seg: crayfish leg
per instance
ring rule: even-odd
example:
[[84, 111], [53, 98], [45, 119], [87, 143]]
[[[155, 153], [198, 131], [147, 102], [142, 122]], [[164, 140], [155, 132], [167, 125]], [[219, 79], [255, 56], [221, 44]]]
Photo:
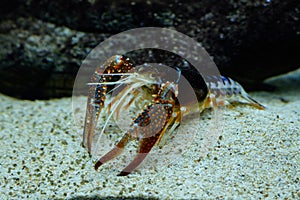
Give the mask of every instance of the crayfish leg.
[[[171, 120], [167, 123], [169, 124], [165, 126], [163, 132], [165, 132], [165, 134], [161, 134], [159, 137], [158, 142], [157, 142], [159, 147], [161, 148], [166, 144], [168, 139], [170, 136], [180, 124], [181, 120], [181, 113], [179, 112], [175, 114], [177, 115], [176, 116], [171, 118], [173, 120]], [[168, 129], [168, 128], [171, 124], [172, 125], [171, 128]]]

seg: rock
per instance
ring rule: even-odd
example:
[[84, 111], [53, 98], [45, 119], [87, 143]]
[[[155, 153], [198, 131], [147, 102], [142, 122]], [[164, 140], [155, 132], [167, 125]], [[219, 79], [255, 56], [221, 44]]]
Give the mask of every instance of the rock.
[[29, 99], [69, 96], [72, 90], [74, 79], [81, 62], [92, 48], [96, 45], [95, 41], [103, 40], [106, 34], [89, 34], [71, 30], [65, 27], [58, 27], [53, 24], [43, 22], [34, 18], [24, 18], [20, 17], [13, 21], [12, 20], [2, 21], [0, 28], [1, 30], [0, 39], [2, 47], [0, 50], [0, 58], [1, 62], [0, 69], [0, 78], [1, 92], [12, 96]]
[[[300, 6], [298, 0], [288, 0], [284, 2], [278, 0], [234, 1], [227, 1], [205, 0], [197, 2], [191, 1], [162, 1], [152, 0], [120, 1], [114, 0], [109, 2], [98, 0], [73, 0], [69, 1], [59, 0], [55, 1], [45, 0], [28, 0], [23, 3], [17, 0], [9, 1], [2, 9], [6, 11], [1, 13], [0, 30], [0, 42], [2, 46], [0, 53], [1, 62], [0, 67], [0, 92], [19, 97], [31, 99], [57, 97], [71, 95], [73, 82], [81, 62], [92, 48], [109, 36], [131, 28], [151, 26], [162, 27], [173, 27], [177, 30], [195, 39], [201, 43], [213, 58], [222, 73], [235, 79], [247, 88], [260, 89], [263, 79], [299, 68], [300, 58], [297, 53], [300, 47]], [[136, 55], [136, 59], [142, 58]]]

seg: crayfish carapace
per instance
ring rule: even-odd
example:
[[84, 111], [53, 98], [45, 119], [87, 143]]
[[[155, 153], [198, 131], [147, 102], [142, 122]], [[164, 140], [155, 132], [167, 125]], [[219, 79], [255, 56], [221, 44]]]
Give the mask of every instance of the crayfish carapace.
[[[178, 100], [179, 93], [178, 84], [180, 77], [180, 70], [178, 70], [178, 78], [173, 80], [167, 80], [161, 77], [161, 73], [154, 70], [149, 70], [146, 66], [136, 70], [130, 59], [123, 56], [117, 55], [112, 57], [96, 69], [91, 79], [89, 86], [87, 105], [85, 123], [83, 137], [83, 145], [88, 148], [90, 154], [92, 151], [92, 145], [97, 122], [101, 113], [107, 114], [110, 119], [113, 113], [118, 117], [122, 109], [127, 109], [133, 105], [138, 112], [129, 128], [113, 149], [100, 158], [95, 165], [96, 170], [103, 164], [120, 155], [125, 147], [131, 140], [138, 140], [138, 147], [137, 154], [127, 167], [125, 167], [119, 175], [122, 176], [129, 174], [143, 161], [154, 145], [158, 144], [172, 132], [180, 123], [182, 116], [192, 113], [196, 106], [201, 111], [207, 108], [227, 105], [232, 102], [236, 102], [240, 98], [244, 99], [249, 104], [259, 109], [264, 109], [264, 107], [249, 96], [239, 84], [231, 79], [222, 76], [218, 77], [215, 76], [207, 77], [207, 87], [202, 92], [202, 97], [198, 98], [198, 102], [188, 102], [184, 105], [180, 104]], [[112, 98], [107, 98], [117, 87], [120, 87], [117, 95]], [[107, 125], [107, 121], [100, 134], [100, 138]]]

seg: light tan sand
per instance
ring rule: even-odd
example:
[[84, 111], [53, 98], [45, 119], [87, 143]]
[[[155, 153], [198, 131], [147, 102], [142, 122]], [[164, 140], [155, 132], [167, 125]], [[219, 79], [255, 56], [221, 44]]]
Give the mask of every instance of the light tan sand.
[[[224, 132], [217, 132], [214, 136], [219, 138], [207, 156], [199, 158], [207, 153], [203, 148], [203, 137], [213, 119], [213, 112], [205, 112], [200, 120], [192, 119], [182, 126], [183, 132], [190, 134], [197, 133], [190, 142], [183, 139], [177, 143], [183, 145], [185, 151], [172, 163], [165, 161], [168, 157], [152, 156], [142, 166], [127, 177], [116, 177], [119, 169], [109, 168], [111, 164], [104, 165], [97, 171], [93, 170], [94, 160], [90, 158], [86, 150], [81, 145], [81, 137], [82, 129], [73, 126], [72, 107], [71, 98], [66, 98], [47, 101], [23, 101], [0, 95], [1, 106], [0, 111], [0, 199], [57, 199], [87, 197], [144, 197], [168, 199], [208, 199], [224, 198], [237, 199], [257, 199], [261, 198], [276, 199], [300, 199], [300, 70], [291, 74], [273, 79], [267, 81], [279, 87], [277, 92], [263, 92], [249, 93], [268, 108], [263, 111], [247, 106], [238, 106], [233, 109], [225, 109], [221, 123]], [[122, 159], [116, 159], [116, 163], [122, 162]]]

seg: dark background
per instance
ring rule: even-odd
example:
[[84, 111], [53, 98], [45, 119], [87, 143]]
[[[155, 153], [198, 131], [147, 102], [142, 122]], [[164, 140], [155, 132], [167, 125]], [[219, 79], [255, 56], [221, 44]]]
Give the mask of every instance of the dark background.
[[[160, 27], [171, 27], [199, 41], [213, 58], [221, 73], [235, 79], [248, 89], [275, 89], [262, 83], [266, 78], [287, 72], [299, 68], [300, 28], [300, 0], [284, 0], [256, 1], [238, 0], [220, 1], [214, 0], [188, 1], [166, 1], [150, 0], [146, 1], [138, 0], [134, 1], [116, 0], [109, 1], [91, 0], [1, 0], [0, 8], [0, 92], [16, 97], [30, 99], [44, 99], [71, 95], [74, 79], [82, 61], [95, 46], [108, 37], [119, 32], [134, 28], [151, 26]], [[135, 59], [143, 59], [142, 56]]]

